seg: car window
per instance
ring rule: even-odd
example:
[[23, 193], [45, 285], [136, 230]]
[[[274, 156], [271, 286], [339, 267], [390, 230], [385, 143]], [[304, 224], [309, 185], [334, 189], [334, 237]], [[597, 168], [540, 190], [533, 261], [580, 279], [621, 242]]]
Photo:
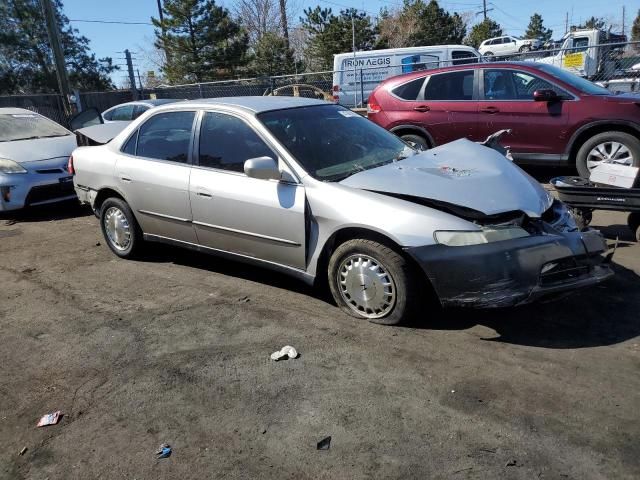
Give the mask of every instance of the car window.
[[589, 43], [589, 38], [587, 37], [576, 37], [573, 41], [573, 45], [574, 49], [573, 49], [568, 53], [577, 53], [586, 51], [588, 47]]
[[102, 114], [103, 119], [111, 122], [114, 111], [114, 110], [108, 110]]
[[403, 84], [392, 89], [392, 93], [402, 99], [407, 100], [416, 100], [420, 92], [422, 86], [426, 78], [422, 77], [421, 78], [415, 79], [409, 82]]
[[249, 159], [266, 156], [276, 159], [278, 157], [273, 152], [249, 125], [239, 118], [226, 114], [207, 112], [204, 115], [200, 132], [198, 165], [237, 172], [244, 172], [244, 162]]
[[144, 105], [135, 105], [133, 112], [132, 119], [136, 119], [137, 118], [149, 109], [151, 107]]
[[132, 119], [134, 107], [133, 105], [124, 105], [113, 110], [110, 120], [115, 121], [128, 121]]
[[0, 114], [0, 142], [6, 142], [31, 139], [66, 136], [72, 133], [53, 121], [36, 113], [26, 112], [25, 113], [5, 114]]
[[476, 55], [472, 52], [463, 50], [455, 50], [451, 52], [452, 64], [455, 65], [460, 65], [464, 64], [477, 63], [478, 59]]
[[155, 115], [148, 119], [139, 129], [136, 156], [183, 163], [187, 163], [192, 128], [195, 112], [182, 111], [178, 112], [166, 112]]
[[545, 80], [525, 72], [512, 70], [485, 70], [484, 75], [484, 98], [487, 100], [533, 100], [533, 94], [536, 90], [549, 89], [553, 90], [560, 96], [566, 98], [571, 98], [568, 93]]
[[441, 74], [433, 75], [428, 79], [425, 89], [424, 96], [425, 100], [473, 100], [473, 86], [474, 70], [465, 70]]
[[139, 130], [137, 130], [129, 139], [121, 150], [124, 153], [130, 155], [135, 155], [136, 153], [136, 146], [138, 135]]

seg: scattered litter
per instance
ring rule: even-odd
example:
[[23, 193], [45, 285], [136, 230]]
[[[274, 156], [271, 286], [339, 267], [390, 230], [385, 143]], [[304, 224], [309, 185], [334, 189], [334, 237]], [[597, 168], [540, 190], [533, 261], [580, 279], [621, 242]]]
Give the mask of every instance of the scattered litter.
[[162, 458], [166, 458], [170, 456], [171, 456], [172, 450], [170, 446], [171, 445], [164, 443], [166, 444], [161, 444], [157, 451], [155, 453], [158, 459]]
[[329, 450], [332, 437], [328, 436], [320, 441], [317, 445], [317, 450]]
[[20, 452], [19, 455], [21, 456], [25, 454], [26, 453], [28, 449], [27, 447], [23, 447]]
[[250, 297], [246, 296], [245, 296], [238, 299], [237, 300], [238, 303], [246, 303], [250, 302]]
[[37, 427], [41, 427], [46, 426], [53, 425], [57, 424], [63, 415], [61, 411], [55, 411], [57, 412], [50, 413], [43, 416], [39, 421], [37, 425]]
[[95, 245], [96, 247], [101, 246], [101, 241], [100, 243], [99, 241], [95, 243]]
[[275, 361], [277, 361], [287, 356], [289, 359], [294, 359], [298, 357], [298, 354], [295, 348], [291, 346], [284, 346], [282, 349], [271, 354], [270, 358]]
[[451, 393], [455, 393], [455, 390], [451, 390]]
[[262, 434], [266, 434], [267, 430], [265, 427], [262, 431]]
[[517, 461], [513, 459], [511, 460], [509, 460], [505, 465], [506, 467], [513, 466], [517, 466]]
[[32, 267], [28, 267], [21, 270], [21, 273], [26, 274], [33, 273], [36, 269]]

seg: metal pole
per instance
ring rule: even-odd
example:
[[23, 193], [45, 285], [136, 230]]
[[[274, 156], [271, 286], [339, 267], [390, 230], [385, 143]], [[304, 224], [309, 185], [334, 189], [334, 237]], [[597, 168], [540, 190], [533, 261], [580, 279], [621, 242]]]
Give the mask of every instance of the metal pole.
[[132, 61], [130, 52], [127, 48], [124, 52], [125, 54], [128, 70], [128, 72], [133, 100], [138, 100], [138, 90], [137, 90]]
[[360, 72], [360, 82], [361, 98], [362, 106], [364, 106], [364, 97], [363, 78], [363, 71], [361, 67]]
[[59, 90], [62, 97], [63, 107], [66, 115], [71, 115], [71, 109], [69, 101], [70, 90], [63, 50], [59, 34], [59, 27], [56, 20], [51, 0], [40, 0], [45, 18], [49, 41], [52, 51], [54, 59]]
[[353, 61], [354, 84], [354, 107], [357, 107], [357, 90], [356, 69], [356, 54], [355, 31], [355, 23], [354, 19], [355, 11], [352, 17], [352, 39]]
[[483, 10], [484, 20], [488, 19], [487, 18], [487, 11], [486, 0], [483, 0]]

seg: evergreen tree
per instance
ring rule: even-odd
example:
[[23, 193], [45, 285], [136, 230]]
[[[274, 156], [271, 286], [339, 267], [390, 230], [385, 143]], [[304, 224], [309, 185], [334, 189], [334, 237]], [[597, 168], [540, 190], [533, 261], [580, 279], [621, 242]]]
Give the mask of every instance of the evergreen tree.
[[[0, 5], [0, 93], [45, 93], [58, 92], [58, 86], [52, 51], [49, 42], [44, 14], [39, 0], [1, 0]], [[63, 5], [61, 0], [53, 0], [53, 6], [58, 26], [71, 88], [83, 90], [104, 90], [114, 87], [108, 75], [118, 68], [112, 64], [112, 58], [97, 59], [90, 51], [88, 39], [70, 26], [69, 20], [63, 13]]]
[[368, 15], [355, 9], [342, 10], [338, 16], [334, 15], [331, 9], [318, 7], [314, 9], [309, 8], [304, 11], [305, 16], [300, 19], [302, 26], [309, 35], [306, 56], [311, 62], [310, 68], [314, 69], [329, 70], [333, 68], [333, 55], [339, 53], [350, 52], [353, 48], [352, 21], [355, 26], [355, 50], [371, 50], [375, 44], [377, 31]]
[[525, 33], [525, 38], [528, 38], [532, 39], [536, 38], [546, 42], [550, 40], [552, 36], [553, 32], [552, 30], [544, 27], [543, 23], [543, 19], [541, 15], [537, 13], [535, 13], [531, 16], [529, 24]]
[[489, 18], [488, 18], [473, 26], [469, 35], [465, 40], [465, 43], [476, 48], [485, 40], [490, 38], [502, 36], [503, 35], [503, 31], [499, 24]]
[[295, 73], [295, 62], [293, 52], [288, 46], [285, 38], [272, 32], [267, 32], [261, 37], [254, 49], [255, 51], [252, 65], [254, 73], [260, 76], [271, 76]]
[[[631, 29], [631, 39], [629, 40], [636, 42], [640, 42], [640, 10], [638, 10], [638, 13], [636, 17], [633, 22]], [[636, 49], [640, 49], [640, 45], [636, 45], [635, 47]]]
[[239, 24], [234, 21], [226, 8], [216, 5], [214, 0], [163, 0], [164, 21], [152, 18], [153, 23], [156, 27], [156, 46], [165, 51], [166, 62], [162, 69], [167, 79], [171, 83], [211, 81], [220, 78], [227, 78], [247, 66], [248, 37]]

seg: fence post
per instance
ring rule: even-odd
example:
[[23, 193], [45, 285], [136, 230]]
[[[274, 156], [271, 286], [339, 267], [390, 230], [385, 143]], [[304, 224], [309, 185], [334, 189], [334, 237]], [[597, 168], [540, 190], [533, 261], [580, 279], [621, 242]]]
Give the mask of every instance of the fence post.
[[204, 98], [203, 94], [202, 85], [201, 83], [198, 83], [199, 92], [200, 98]]
[[363, 77], [363, 69], [360, 69], [360, 81], [361, 99], [361, 106], [364, 107], [364, 96]]
[[274, 84], [274, 79], [271, 75], [269, 78], [269, 86], [270, 94], [273, 94], [274, 88], [275, 82]]

